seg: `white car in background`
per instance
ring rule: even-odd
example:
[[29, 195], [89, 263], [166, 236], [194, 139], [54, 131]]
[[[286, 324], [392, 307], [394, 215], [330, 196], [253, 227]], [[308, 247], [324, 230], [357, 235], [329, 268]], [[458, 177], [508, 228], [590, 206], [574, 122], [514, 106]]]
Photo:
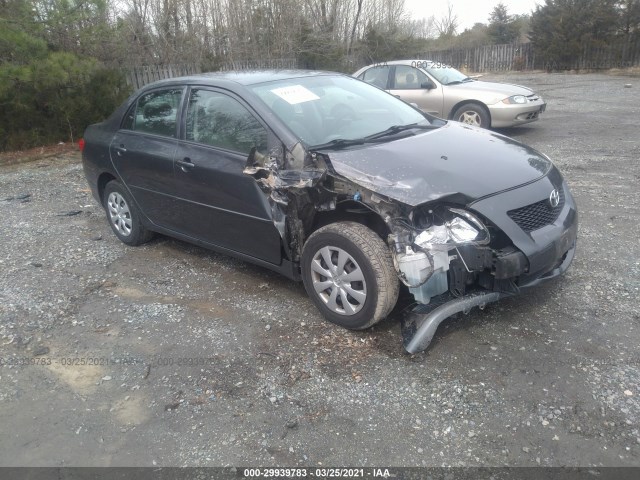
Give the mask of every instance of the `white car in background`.
[[414, 104], [423, 111], [441, 118], [454, 120], [484, 128], [496, 128], [517, 126], [538, 120], [541, 113], [545, 111], [546, 105], [542, 98], [527, 87], [509, 84], [481, 81], [470, 77], [450, 66], [440, 63], [427, 60], [400, 60], [375, 64], [364, 67], [353, 74], [354, 77], [381, 88], [409, 103]]

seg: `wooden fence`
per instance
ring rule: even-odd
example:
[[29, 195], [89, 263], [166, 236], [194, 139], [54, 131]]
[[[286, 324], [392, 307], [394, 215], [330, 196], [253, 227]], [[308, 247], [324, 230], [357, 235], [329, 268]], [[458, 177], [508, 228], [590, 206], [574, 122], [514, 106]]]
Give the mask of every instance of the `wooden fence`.
[[[180, 65], [170, 64], [165, 65], [152, 65], [132, 67], [124, 70], [126, 81], [134, 90], [136, 90], [147, 84], [158, 80], [201, 73], [201, 69], [195, 65], [184, 64]], [[299, 67], [296, 59], [289, 58], [287, 59], [273, 59], [251, 60], [230, 61], [220, 66], [219, 71], [242, 70], [265, 69], [294, 69]]]
[[557, 61], [546, 61], [540, 58], [536, 65], [536, 68], [548, 70], [603, 70], [617, 68], [626, 68], [640, 66], [640, 42], [633, 43], [629, 42], [621, 42], [616, 44], [605, 46], [583, 46], [582, 53], [574, 58], [568, 58]]
[[436, 51], [429, 51], [418, 54], [417, 58], [439, 62], [472, 72], [486, 72], [541, 69], [542, 70], [596, 70], [640, 66], [640, 42], [632, 43], [621, 42], [616, 44], [607, 46], [584, 46], [580, 55], [559, 60], [546, 59], [543, 55], [537, 54], [532, 43], [517, 44], [488, 45], [462, 49], [452, 49]]
[[149, 83], [159, 80], [181, 76], [190, 75], [200, 73], [200, 69], [195, 65], [172, 65], [153, 65], [133, 67], [124, 71], [128, 86], [129, 85], [136, 90]]
[[267, 69], [277, 70], [286, 69], [294, 69], [298, 68], [298, 61], [294, 58], [277, 59], [271, 58], [264, 58], [266, 59], [254, 60], [235, 60], [229, 61], [222, 65], [220, 69], [221, 71], [242, 70]]
[[[640, 66], [640, 42], [632, 43], [626, 42], [607, 46], [594, 47], [585, 45], [580, 55], [560, 60], [548, 60], [536, 53], [531, 43], [517, 44], [488, 45], [462, 49], [453, 49], [424, 52], [411, 56], [418, 59], [435, 61], [450, 65], [468, 72], [491, 72], [529, 70], [537, 69], [550, 71], [565, 70], [597, 70]], [[125, 71], [127, 83], [135, 89], [153, 81], [180, 76], [200, 73], [200, 68], [195, 65], [156, 65], [135, 67]], [[300, 67], [296, 58], [275, 59], [266, 58], [257, 60], [231, 60], [221, 65], [219, 71], [265, 69], [295, 69]], [[349, 58], [353, 65], [365, 65], [366, 61], [354, 58]]]
[[534, 68], [534, 57], [532, 44], [521, 44], [489, 45], [463, 49], [453, 49], [425, 52], [418, 55], [422, 59], [435, 61], [450, 65], [460, 69], [472, 72], [527, 70]]

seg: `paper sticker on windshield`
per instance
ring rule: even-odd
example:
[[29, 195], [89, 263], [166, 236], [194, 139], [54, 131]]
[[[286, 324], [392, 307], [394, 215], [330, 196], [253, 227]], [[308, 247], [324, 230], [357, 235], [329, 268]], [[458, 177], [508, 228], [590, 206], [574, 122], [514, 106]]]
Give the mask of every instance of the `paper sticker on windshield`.
[[320, 99], [319, 97], [306, 88], [300, 85], [294, 85], [275, 89], [270, 91], [275, 94], [290, 104], [292, 105]]

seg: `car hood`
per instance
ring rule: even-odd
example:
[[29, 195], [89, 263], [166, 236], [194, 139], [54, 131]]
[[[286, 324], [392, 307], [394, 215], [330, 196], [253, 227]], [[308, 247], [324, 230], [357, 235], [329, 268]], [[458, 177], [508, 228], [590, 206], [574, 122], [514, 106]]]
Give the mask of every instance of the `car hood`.
[[532, 182], [546, 175], [552, 167], [552, 163], [535, 150], [506, 136], [455, 122], [450, 122], [440, 128], [384, 143], [337, 151], [329, 150], [322, 152], [328, 156], [332, 167], [336, 173], [365, 188], [412, 206], [447, 197], [458, 203], [467, 203]]
[[490, 104], [499, 102], [508, 97], [515, 95], [522, 95], [526, 96], [530, 95], [534, 92], [526, 87], [518, 85], [481, 81], [474, 81], [455, 85], [445, 86], [446, 89], [451, 89], [468, 98], [473, 98], [475, 94], [481, 96], [486, 103]]

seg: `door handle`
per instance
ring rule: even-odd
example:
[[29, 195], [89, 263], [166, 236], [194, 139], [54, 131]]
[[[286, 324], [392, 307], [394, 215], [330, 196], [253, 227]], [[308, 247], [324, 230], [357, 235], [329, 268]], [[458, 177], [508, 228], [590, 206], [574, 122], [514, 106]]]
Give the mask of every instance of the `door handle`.
[[195, 167], [195, 164], [191, 162], [191, 160], [187, 157], [182, 160], [177, 160], [176, 162], [181, 168], [183, 172], [187, 172], [191, 169]]
[[127, 152], [127, 150], [122, 143], [120, 146], [114, 147], [118, 156], [122, 156], [123, 154]]

